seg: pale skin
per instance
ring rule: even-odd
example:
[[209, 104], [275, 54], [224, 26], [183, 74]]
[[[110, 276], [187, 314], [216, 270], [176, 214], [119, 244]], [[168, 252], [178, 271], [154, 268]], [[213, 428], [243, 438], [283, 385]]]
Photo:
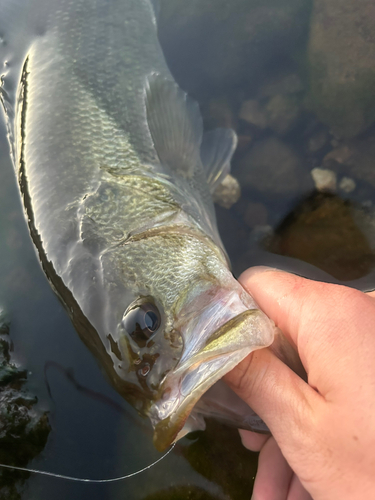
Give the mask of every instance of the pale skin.
[[259, 305], [281, 330], [298, 352], [308, 376], [307, 384], [268, 349], [262, 349], [251, 354], [224, 379], [262, 418], [271, 430], [272, 436], [259, 435], [248, 431], [240, 431], [243, 443], [249, 450], [260, 451], [258, 471], [254, 485], [253, 500], [375, 500], [375, 292], [365, 293], [343, 286], [311, 281], [288, 273], [266, 268], [252, 268], [241, 275], [240, 282], [253, 296]]

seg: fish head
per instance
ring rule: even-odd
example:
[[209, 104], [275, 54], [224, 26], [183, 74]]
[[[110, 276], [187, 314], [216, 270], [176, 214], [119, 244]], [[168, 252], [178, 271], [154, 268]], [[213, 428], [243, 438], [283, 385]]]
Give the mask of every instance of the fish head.
[[108, 283], [109, 297], [107, 316], [111, 323], [107, 326], [110, 332], [113, 367], [117, 379], [124, 382], [121, 392], [139, 411], [149, 417], [154, 428], [154, 444], [161, 451], [188, 432], [202, 428], [201, 422], [190, 414], [201, 395], [252, 351], [269, 345], [273, 342], [274, 326], [230, 272], [225, 255], [215, 244], [189, 230], [172, 230], [160, 230], [150, 235], [134, 239], [103, 256], [103, 269], [117, 270]]

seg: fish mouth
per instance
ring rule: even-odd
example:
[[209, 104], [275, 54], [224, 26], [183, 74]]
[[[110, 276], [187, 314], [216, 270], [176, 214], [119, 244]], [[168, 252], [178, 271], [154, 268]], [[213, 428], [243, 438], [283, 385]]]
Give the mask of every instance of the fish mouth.
[[[273, 341], [275, 328], [273, 322], [260, 310], [256, 308], [248, 309], [241, 299], [237, 295], [236, 306], [231, 308], [233, 318], [228, 319], [231, 313], [223, 314], [225, 322], [213, 331], [204, 333], [200, 330], [199, 345], [195, 342], [195, 348], [187, 347], [177, 367], [167, 375], [159, 391], [160, 397], [150, 408], [149, 414], [154, 430], [154, 445], [159, 451], [163, 451], [171, 444], [182, 437], [190, 431], [202, 429], [203, 420], [196, 419], [192, 411], [194, 407], [201, 397], [208, 389], [245, 358], [252, 351], [269, 346]], [[233, 309], [237, 311], [240, 302], [243, 310], [233, 316]], [[208, 308], [208, 314], [213, 311]], [[191, 335], [191, 339], [198, 337]]]

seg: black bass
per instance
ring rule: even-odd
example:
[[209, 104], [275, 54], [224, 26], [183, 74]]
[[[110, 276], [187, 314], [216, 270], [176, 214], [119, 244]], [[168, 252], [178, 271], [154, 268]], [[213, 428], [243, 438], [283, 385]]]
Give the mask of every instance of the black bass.
[[204, 133], [199, 108], [176, 84], [168, 68], [158, 41], [155, 10], [150, 0], [0, 0], [1, 61], [3, 65], [1, 97], [6, 114], [12, 152], [32, 236], [45, 272], [65, 306], [81, 338], [97, 359], [117, 391], [142, 414], [149, 417], [154, 429], [154, 443], [160, 451], [188, 432], [205, 427], [202, 415], [210, 414], [244, 428], [266, 430], [263, 422], [218, 380], [253, 350], [271, 345], [275, 327], [230, 273], [226, 254], [217, 230], [211, 193], [229, 171], [230, 160], [236, 145], [235, 132], [224, 128]]

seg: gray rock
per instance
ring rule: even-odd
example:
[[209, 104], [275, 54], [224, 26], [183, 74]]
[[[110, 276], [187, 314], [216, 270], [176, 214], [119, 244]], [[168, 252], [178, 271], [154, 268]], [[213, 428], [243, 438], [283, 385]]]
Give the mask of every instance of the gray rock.
[[307, 35], [311, 0], [234, 0], [160, 0], [161, 8], [159, 18], [159, 37], [169, 65], [178, 82], [184, 82], [184, 88], [191, 93], [197, 90], [198, 86], [205, 83], [215, 88], [223, 88], [241, 83], [258, 84], [265, 71], [269, 72], [269, 65], [281, 58], [288, 57], [299, 48]]
[[308, 50], [310, 73], [310, 85], [309, 104], [320, 120], [330, 126], [334, 134], [343, 138], [353, 138], [368, 128], [375, 120], [375, 5], [373, 0], [314, 0], [314, 5], [311, 23], [309, 46]]
[[340, 182], [339, 185], [339, 189], [345, 193], [349, 193], [354, 191], [356, 187], [356, 184], [354, 180], [348, 177], [343, 177]]
[[249, 152], [240, 160], [236, 174], [242, 188], [254, 189], [264, 193], [283, 195], [293, 193], [304, 192], [314, 186], [309, 173], [302, 163], [298, 155], [287, 145], [277, 138], [273, 137], [256, 142]]

